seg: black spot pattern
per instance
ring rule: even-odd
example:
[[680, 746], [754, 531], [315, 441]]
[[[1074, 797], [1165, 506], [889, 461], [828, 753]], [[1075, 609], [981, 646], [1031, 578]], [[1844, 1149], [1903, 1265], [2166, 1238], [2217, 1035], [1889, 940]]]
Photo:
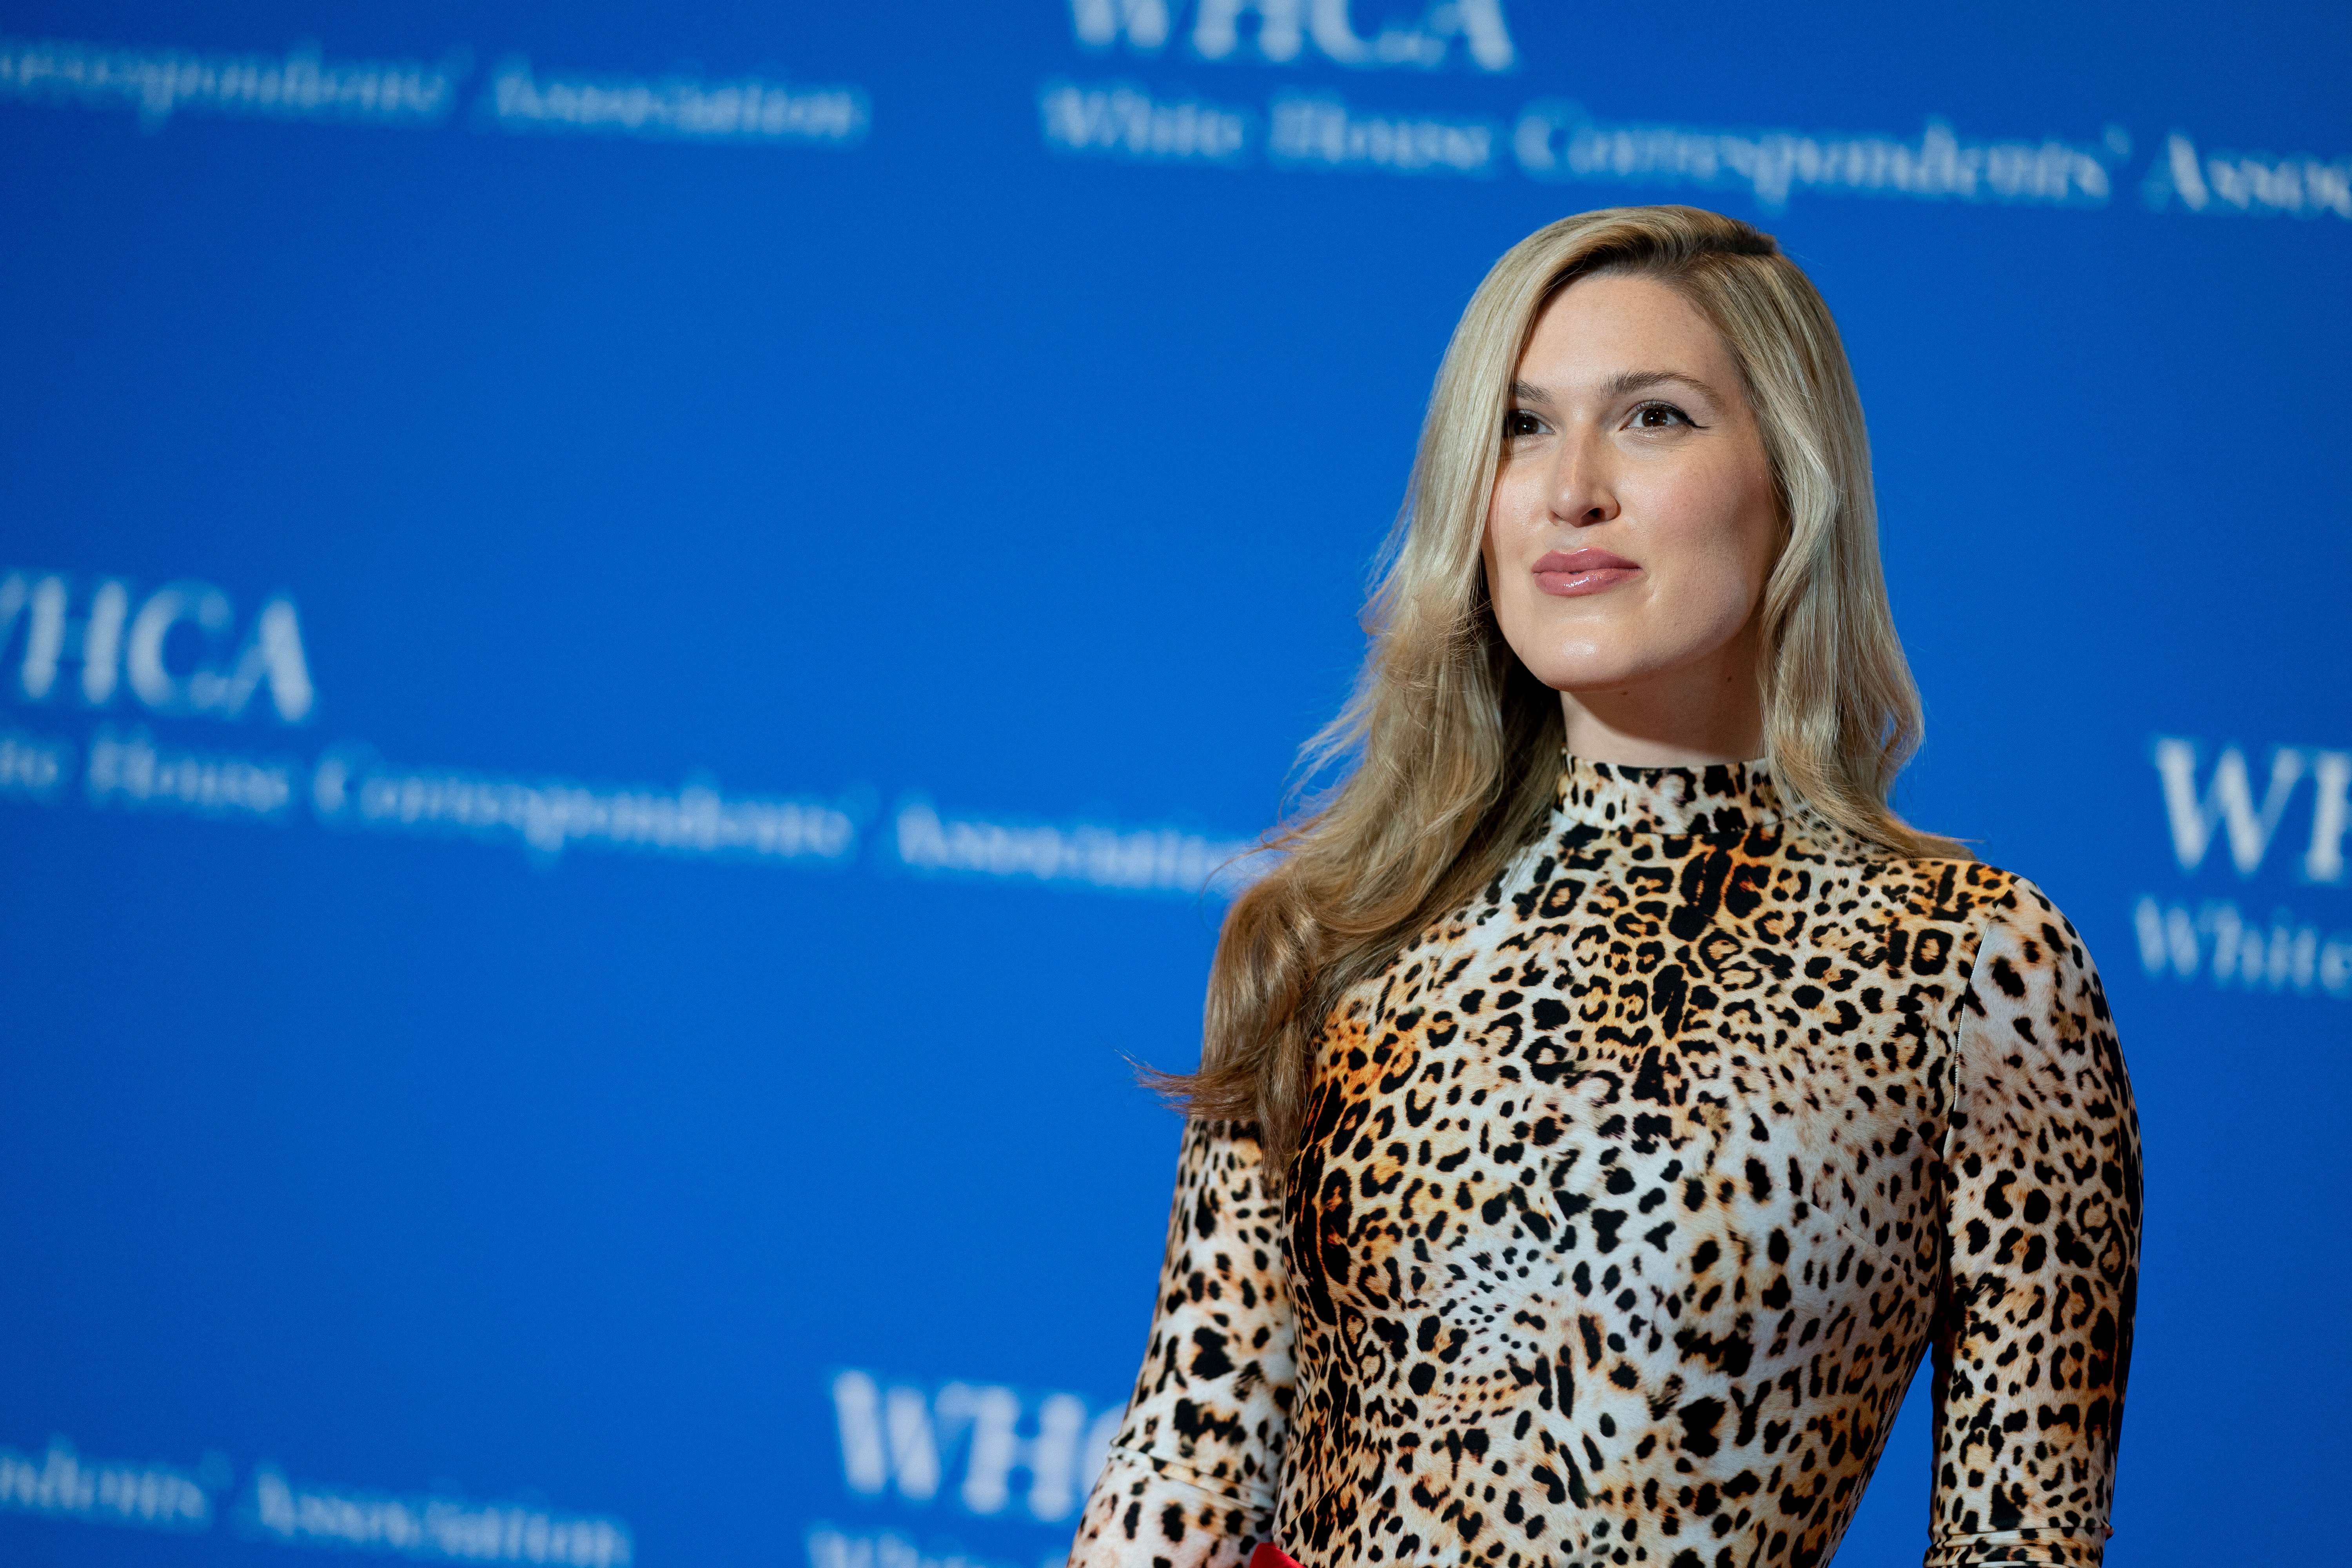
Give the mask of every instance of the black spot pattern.
[[2076, 932], [2029, 881], [1977, 863], [1876, 860], [1809, 816], [1784, 814], [1759, 767], [1632, 770], [1571, 762], [1549, 831], [1475, 902], [1431, 927], [1327, 1020], [1307, 1131], [1278, 1206], [1265, 1197], [1252, 1129], [1201, 1122], [1188, 1130], [1151, 1352], [1072, 1554], [1078, 1568], [1236, 1563], [1269, 1534], [1310, 1567], [1399, 1563], [1815, 1568], [1836, 1549], [1912, 1373], [1932, 1349], [1940, 1403], [1927, 1568], [1984, 1563], [2097, 1564], [2105, 1546], [2136, 1289], [2140, 1197], [2137, 1119], [2103, 991]]

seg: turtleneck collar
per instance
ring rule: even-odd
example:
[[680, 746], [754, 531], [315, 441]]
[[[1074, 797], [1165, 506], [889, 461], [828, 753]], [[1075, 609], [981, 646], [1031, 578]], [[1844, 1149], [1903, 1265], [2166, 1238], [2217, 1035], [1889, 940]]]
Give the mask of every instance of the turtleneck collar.
[[1555, 824], [1667, 835], [1734, 833], [1777, 821], [1785, 814], [1764, 762], [1645, 768], [1591, 762], [1571, 756], [1564, 758], [1556, 800]]

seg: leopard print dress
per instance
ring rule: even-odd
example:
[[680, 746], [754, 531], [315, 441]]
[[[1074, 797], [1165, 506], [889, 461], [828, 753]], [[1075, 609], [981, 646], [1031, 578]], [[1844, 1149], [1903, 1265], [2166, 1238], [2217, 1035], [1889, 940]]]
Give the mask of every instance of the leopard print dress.
[[1149, 1357], [1078, 1532], [1073, 1568], [1229, 1568], [1270, 1538], [1310, 1567], [1418, 1563], [1742, 1568], [1826, 1563], [1850, 1521], [1910, 1379], [1932, 1347], [1938, 1406], [1927, 1564], [2097, 1564], [2105, 1539], [2136, 1290], [2141, 1193], [2137, 1120], [2104, 993], [2079, 936], [2032, 883], [1979, 863], [1880, 858], [1778, 801], [1761, 765], [1644, 770], [1570, 762], [1549, 829], [1475, 900], [1429, 927], [1326, 1021], [1307, 1128], [1279, 1198], [1269, 1195], [1253, 1129], [1197, 1121], [1188, 1127]]

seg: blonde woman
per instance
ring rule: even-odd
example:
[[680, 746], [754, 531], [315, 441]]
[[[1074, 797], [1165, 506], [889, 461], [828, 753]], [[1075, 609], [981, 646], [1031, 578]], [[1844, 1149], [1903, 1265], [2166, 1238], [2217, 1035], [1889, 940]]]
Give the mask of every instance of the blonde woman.
[[1474, 296], [1444, 360], [1388, 569], [1367, 616], [1372, 641], [1357, 696], [1309, 753], [1355, 759], [1343, 785], [1284, 835], [1281, 863], [1233, 907], [1212, 972], [1202, 1070], [1171, 1081], [1191, 1110], [1147, 1363], [1073, 1552], [1078, 1568], [1236, 1563], [1269, 1543], [1307, 1563], [1810, 1565], [1827, 1562], [1853, 1515], [1915, 1368], [1932, 1352], [1938, 1412], [1927, 1563], [2097, 1563], [2105, 1543], [2132, 1324], [2141, 1205], [2137, 1121], [2104, 994], [2078, 935], [2036, 887], [1899, 819], [1887, 796], [1921, 723], [1883, 585], [1864, 416], [1835, 326], [1810, 280], [1753, 227], [1687, 207], [1587, 213], [1538, 231], [1502, 258]]

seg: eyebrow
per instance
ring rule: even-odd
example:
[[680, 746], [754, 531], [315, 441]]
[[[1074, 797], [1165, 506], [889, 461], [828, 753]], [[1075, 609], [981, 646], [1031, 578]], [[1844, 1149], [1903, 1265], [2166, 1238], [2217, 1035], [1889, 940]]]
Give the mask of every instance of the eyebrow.
[[[1686, 385], [1709, 397], [1718, 396], [1707, 384], [1685, 373], [1670, 370], [1622, 371], [1601, 384], [1600, 390], [1604, 398], [1612, 400], [1660, 384], [1677, 384]], [[1554, 401], [1545, 389], [1516, 378], [1510, 384], [1510, 395], [1515, 402], [1548, 406]]]

